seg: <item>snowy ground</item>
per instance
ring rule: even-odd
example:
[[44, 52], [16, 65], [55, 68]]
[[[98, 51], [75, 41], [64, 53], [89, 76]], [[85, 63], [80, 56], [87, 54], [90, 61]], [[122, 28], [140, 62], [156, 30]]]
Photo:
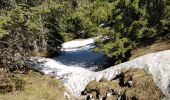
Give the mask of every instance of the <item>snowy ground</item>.
[[[70, 93], [74, 95], [76, 95], [80, 93], [80, 90], [82, 90], [85, 88], [81, 86], [83, 85], [84, 87], [89, 81], [94, 80], [93, 77], [94, 76], [92, 70], [96, 70], [99, 67], [106, 62], [106, 58], [103, 54], [94, 52], [91, 49], [95, 47], [94, 44], [94, 38], [89, 38], [91, 39], [81, 40], [75, 40], [68, 42], [64, 43], [62, 46], [62, 54], [59, 56], [51, 59], [45, 58], [37, 58], [35, 57], [30, 59], [35, 63], [36, 63], [36, 67], [44, 73], [47, 74], [55, 74], [56, 78], [61, 79], [65, 84], [65, 85]], [[78, 82], [82, 85], [77, 85], [77, 83]]]
[[46, 74], [51, 74], [55, 75], [56, 78], [61, 80], [63, 82], [69, 93], [73, 94], [71, 95], [79, 96], [81, 92], [89, 82], [93, 80], [97, 80], [97, 81], [104, 77], [105, 78], [109, 80], [115, 77], [115, 75], [119, 74], [120, 73], [122, 69], [135, 68], [143, 69], [153, 75], [153, 79], [155, 83], [163, 92], [166, 96], [165, 100], [170, 100], [170, 50], [149, 54], [135, 59], [118, 65], [114, 66], [102, 71], [97, 72], [93, 72], [92, 69], [94, 69], [103, 62], [107, 61], [106, 60], [105, 57], [101, 54], [93, 52], [91, 50], [94, 46], [94, 39], [87, 39], [85, 40], [76, 40], [68, 42], [63, 44], [63, 54], [60, 56], [52, 59], [44, 58], [31, 58], [32, 62], [36, 63], [36, 68], [39, 68], [38, 69]]

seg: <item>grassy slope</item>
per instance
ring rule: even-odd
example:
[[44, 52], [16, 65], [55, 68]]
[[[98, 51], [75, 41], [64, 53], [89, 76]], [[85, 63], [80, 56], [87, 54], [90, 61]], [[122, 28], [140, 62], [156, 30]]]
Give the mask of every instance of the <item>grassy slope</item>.
[[45, 76], [40, 74], [36, 72], [29, 72], [29, 73], [25, 75], [26, 74], [15, 74], [15, 76], [24, 81], [24, 83], [23, 90], [11, 92], [10, 93], [0, 94], [0, 100], [64, 100], [64, 87], [62, 83], [57, 80], [53, 78], [48, 77], [50, 76]]

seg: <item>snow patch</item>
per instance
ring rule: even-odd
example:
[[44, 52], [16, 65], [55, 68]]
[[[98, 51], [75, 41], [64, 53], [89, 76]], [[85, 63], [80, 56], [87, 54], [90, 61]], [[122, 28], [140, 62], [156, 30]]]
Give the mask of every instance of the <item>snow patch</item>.
[[135, 59], [115, 66], [109, 68], [102, 71], [96, 72], [94, 72], [90, 69], [93, 69], [105, 62], [106, 60], [105, 56], [102, 54], [93, 52], [91, 49], [95, 47], [94, 44], [94, 38], [89, 38], [91, 39], [81, 40], [75, 40], [68, 42], [67, 42], [62, 45], [63, 47], [62, 55], [58, 57], [50, 59], [51, 58], [41, 58], [35, 57], [30, 59], [35, 65], [35, 67], [41, 71], [46, 74], [53, 74], [56, 78], [61, 80], [67, 88], [68, 92], [75, 96], [79, 96], [81, 92], [90, 81], [95, 80], [99, 81], [102, 77], [103, 77], [109, 80], [113, 78], [118, 74], [124, 69], [135, 68], [143, 69], [147, 71], [151, 74], [153, 75], [153, 79], [155, 83], [162, 91], [162, 92], [167, 96], [163, 99], [168, 100], [170, 99], [170, 50], [149, 54]]

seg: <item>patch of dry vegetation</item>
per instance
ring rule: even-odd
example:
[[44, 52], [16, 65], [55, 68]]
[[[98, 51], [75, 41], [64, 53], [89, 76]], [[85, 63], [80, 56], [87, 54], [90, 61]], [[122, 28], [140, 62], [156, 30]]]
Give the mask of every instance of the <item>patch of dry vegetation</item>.
[[22, 80], [17, 77], [16, 77], [12, 74], [6, 72], [4, 69], [0, 68], [0, 93], [3, 94], [12, 92], [17, 91], [23, 90], [23, 87], [25, 83], [26, 82]]
[[131, 69], [129, 70], [123, 71], [124, 76], [125, 74], [125, 79], [130, 75], [132, 75], [133, 79], [133, 81], [134, 83], [132, 88], [125, 88], [127, 89], [126, 94], [128, 97], [137, 96], [135, 97], [139, 98], [139, 100], [160, 100], [163, 96], [162, 92], [161, 91], [154, 83], [152, 77], [152, 75], [147, 73], [143, 70], [135, 69]]
[[[54, 78], [51, 78], [48, 76], [41, 75], [40, 73], [32, 71], [31, 71], [27, 74], [13, 74], [13, 77], [16, 77], [12, 80], [8, 80], [9, 82], [5, 81], [3, 85], [1, 82], [0, 87], [1, 88], [3, 86], [14, 86], [11, 88], [18, 89], [17, 84], [20, 84], [19, 87], [22, 84], [18, 83], [15, 83], [14, 79], [18, 79], [23, 81], [21, 82], [25, 83], [22, 86], [22, 89], [18, 90], [10, 91], [1, 91], [0, 96], [0, 100], [64, 100], [64, 92], [65, 88], [64, 88], [63, 84]], [[8, 90], [6, 87], [5, 90], [7, 89]], [[6, 76], [5, 78], [7, 78]]]
[[[163, 96], [162, 92], [161, 91], [154, 83], [151, 75], [147, 73], [143, 70], [137, 69], [131, 69], [123, 71], [122, 71], [121, 75], [118, 75], [117, 77], [110, 81], [103, 79], [100, 81], [99, 82], [93, 81], [88, 84], [85, 89], [87, 92], [93, 95], [93, 98], [103, 97], [106, 97], [106, 92], [108, 92], [108, 89], [113, 90], [114, 90], [114, 93], [111, 99], [105, 99], [108, 100], [117, 100], [112, 98], [114, 98], [118, 98], [118, 95], [122, 95], [125, 94], [128, 99], [129, 100], [131, 100], [133, 98], [135, 100], [134, 97], [138, 99], [136, 100], [160, 100]], [[132, 77], [132, 81], [133, 83], [131, 87], [129, 87], [126, 85], [121, 85], [120, 81], [120, 77], [124, 79], [122, 80], [126, 83], [129, 78], [130, 75]], [[97, 97], [97, 95], [101, 95], [99, 96]], [[126, 93], [125, 91], [126, 89]]]
[[152, 44], [147, 46], [142, 46], [137, 48], [133, 50], [132, 49], [130, 60], [138, 57], [141, 56], [151, 53], [159, 52], [160, 51], [169, 50], [170, 48], [170, 37], [167, 38], [169, 39], [165, 39], [164, 41], [164, 39], [160, 41], [161, 40], [159, 40]]

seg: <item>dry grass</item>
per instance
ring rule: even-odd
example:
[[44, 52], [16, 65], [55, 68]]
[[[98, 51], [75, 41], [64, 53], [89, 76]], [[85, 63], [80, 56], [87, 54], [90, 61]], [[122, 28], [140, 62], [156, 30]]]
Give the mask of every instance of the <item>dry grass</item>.
[[160, 100], [163, 96], [162, 92], [161, 91], [154, 83], [152, 77], [153, 76], [149, 74], [142, 70], [136, 69], [129, 69], [131, 70], [127, 70], [123, 72], [125, 76], [125, 80], [129, 75], [132, 75], [134, 84], [132, 88], [127, 88], [126, 94], [129, 98], [133, 96], [137, 96], [135, 97], [139, 98], [139, 100]]
[[15, 91], [18, 91], [23, 90], [23, 85], [24, 87], [25, 82], [17, 77], [16, 77], [12, 74], [5, 72], [7, 71], [1, 68], [0, 69], [0, 93], [3, 94]]
[[[152, 77], [152, 75], [148, 74], [144, 71], [139, 69], [130, 69], [122, 72], [124, 76], [124, 80], [127, 80], [129, 76], [132, 76], [133, 80], [133, 85], [134, 86], [130, 87], [125, 86], [123, 87], [119, 85], [119, 81], [120, 80], [116, 79], [109, 81], [105, 81], [99, 82], [93, 81], [89, 83], [86, 87], [87, 92], [90, 93], [95, 94], [92, 92], [100, 92], [98, 93], [102, 96], [105, 96], [106, 92], [108, 88], [116, 90], [118, 92], [123, 93], [126, 89], [126, 95], [129, 99], [130, 100], [134, 96], [138, 98], [138, 100], [160, 100], [163, 96], [162, 92], [161, 91], [154, 83]], [[95, 95], [92, 96], [95, 97]]]
[[156, 42], [148, 46], [144, 47], [144, 46], [136, 48], [137, 49], [132, 50], [130, 60], [138, 57], [141, 56], [151, 53], [153, 53], [161, 51], [170, 49], [170, 38], [169, 40], [159, 41]]
[[16, 77], [19, 79], [23, 80], [25, 84], [24, 85], [23, 90], [11, 92], [10, 93], [0, 94], [0, 100], [64, 100], [64, 87], [62, 83], [57, 80], [53, 78], [51, 78], [47, 76], [42, 75], [36, 72], [34, 72], [32, 71], [25, 75], [23, 74], [15, 74], [15, 78]]
[[96, 92], [100, 92], [98, 93], [102, 96], [105, 96], [106, 92], [108, 89], [109, 88], [119, 88], [120, 87], [118, 81], [114, 81], [100, 82], [93, 81], [91, 82], [86, 86], [85, 90], [89, 93], [94, 92], [95, 91]]

